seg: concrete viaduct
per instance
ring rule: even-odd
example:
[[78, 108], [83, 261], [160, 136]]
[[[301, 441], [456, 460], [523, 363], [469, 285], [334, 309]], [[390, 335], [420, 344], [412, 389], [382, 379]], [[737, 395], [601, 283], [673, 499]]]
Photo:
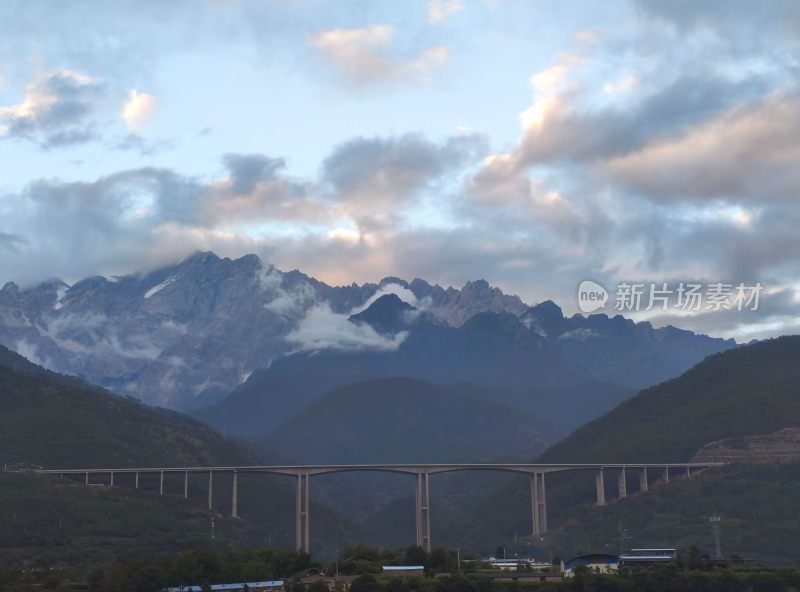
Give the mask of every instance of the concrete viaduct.
[[721, 465], [725, 463], [686, 463], [648, 464], [382, 464], [336, 465], [178, 467], [82, 469], [39, 469], [35, 473], [82, 478], [88, 486], [91, 482], [91, 476], [102, 475], [104, 484], [115, 486], [115, 476], [119, 474], [134, 474], [135, 488], [139, 488], [139, 474], [160, 474], [160, 495], [164, 495], [164, 474], [184, 474], [183, 496], [188, 499], [189, 474], [208, 474], [208, 508], [212, 510], [214, 474], [232, 474], [232, 492], [231, 517], [238, 518], [238, 477], [240, 473], [285, 475], [294, 479], [296, 484], [296, 502], [295, 525], [296, 549], [307, 553], [310, 549], [310, 512], [309, 493], [311, 476], [340, 472], [373, 471], [409, 474], [416, 477], [416, 544], [429, 552], [431, 548], [429, 479], [431, 475], [459, 471], [500, 471], [526, 474], [530, 476], [530, 488], [533, 536], [547, 533], [547, 508], [545, 484], [545, 475], [549, 473], [576, 471], [594, 471], [597, 505], [606, 505], [604, 474], [609, 471], [616, 475], [619, 499], [627, 496], [627, 472], [638, 473], [640, 493], [648, 491], [648, 470], [658, 472], [665, 483], [676, 477], [691, 477], [694, 472]]

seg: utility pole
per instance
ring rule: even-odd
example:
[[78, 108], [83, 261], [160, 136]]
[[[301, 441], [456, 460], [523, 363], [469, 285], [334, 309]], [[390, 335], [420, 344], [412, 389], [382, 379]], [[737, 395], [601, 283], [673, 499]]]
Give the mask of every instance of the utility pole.
[[627, 530], [623, 528], [622, 521], [618, 521], [617, 536], [619, 547], [619, 554], [620, 556], [624, 554], [624, 548], [627, 541], [631, 538], [628, 534]]
[[721, 560], [720, 535], [720, 524], [721, 520], [719, 516], [717, 511], [715, 509], [714, 515], [710, 519], [715, 545], [715, 560]]

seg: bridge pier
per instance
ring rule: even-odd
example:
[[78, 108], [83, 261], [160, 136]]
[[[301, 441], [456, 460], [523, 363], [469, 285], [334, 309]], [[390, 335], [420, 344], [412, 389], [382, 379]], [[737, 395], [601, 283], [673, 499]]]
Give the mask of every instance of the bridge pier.
[[184, 471], [184, 498], [188, 500], [188, 471]]
[[639, 478], [640, 482], [640, 492], [647, 492], [649, 488], [648, 485], [648, 476], [646, 467], [642, 467], [640, 470], [640, 474]]
[[110, 473], [110, 487], [114, 487], [115, 481], [115, 475], [113, 471], [111, 472]]
[[208, 509], [211, 510], [213, 509], [213, 471], [209, 471], [208, 490]]
[[296, 550], [306, 553], [310, 553], [310, 541], [309, 482], [310, 477], [309, 473], [306, 469], [305, 471], [298, 471], [296, 485]]
[[88, 485], [89, 485], [90, 480], [89, 478], [89, 474], [88, 470], [85, 474], [85, 484]]
[[160, 471], [160, 495], [163, 496], [164, 494], [164, 470]]
[[431, 550], [430, 521], [429, 472], [417, 472], [416, 477], [416, 544], [428, 552]]
[[669, 468], [670, 467], [666, 466], [664, 468], [663, 478], [664, 482], [669, 482], [670, 479]]
[[686, 468], [686, 477], [687, 479], [691, 477], [691, 466], [687, 465]]
[[139, 490], [139, 473], [137, 470], [135, 473], [135, 489]]
[[532, 517], [533, 519], [533, 535], [541, 535], [547, 532], [546, 490], [545, 487], [545, 474], [542, 472], [533, 472], [531, 476]]
[[602, 506], [606, 505], [605, 495], [604, 476], [604, 472], [602, 468], [596, 470], [595, 477], [596, 485], [597, 505]]
[[238, 518], [238, 473], [234, 468], [232, 479], [232, 501], [231, 518]]
[[627, 497], [626, 471], [624, 467], [621, 467], [618, 471], [618, 498], [621, 499]]

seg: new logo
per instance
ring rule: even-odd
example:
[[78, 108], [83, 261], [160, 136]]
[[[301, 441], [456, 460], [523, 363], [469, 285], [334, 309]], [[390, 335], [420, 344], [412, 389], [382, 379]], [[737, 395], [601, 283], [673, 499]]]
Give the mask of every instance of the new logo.
[[588, 280], [583, 280], [578, 288], [578, 306], [581, 312], [588, 314], [603, 308], [608, 300], [609, 295], [606, 289], [598, 283]]

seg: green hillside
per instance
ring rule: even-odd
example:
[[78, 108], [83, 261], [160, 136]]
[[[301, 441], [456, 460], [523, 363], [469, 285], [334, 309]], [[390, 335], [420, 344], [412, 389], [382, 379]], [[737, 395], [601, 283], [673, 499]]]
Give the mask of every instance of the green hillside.
[[781, 428], [800, 426], [800, 336], [788, 336], [730, 350], [711, 356], [679, 377], [644, 390], [600, 418], [589, 423], [546, 451], [539, 459], [543, 462], [667, 462], [689, 460], [702, 445], [721, 438], [773, 433]]
[[448, 387], [408, 378], [386, 378], [355, 384], [337, 389], [290, 420], [260, 442], [265, 457], [289, 458], [301, 462], [325, 464], [360, 463], [426, 463], [463, 461], [476, 462], [529, 458], [544, 449], [552, 440], [552, 431], [535, 418], [512, 408], [477, 397], [476, 387]]
[[[167, 477], [165, 497], [158, 496], [158, 475], [141, 474], [141, 491], [132, 490], [132, 477], [118, 474], [117, 487], [87, 486], [76, 480], [0, 471], [0, 565], [41, 562], [47, 565], [69, 563], [97, 564], [113, 557], [133, 557], [145, 553], [209, 544], [211, 515], [216, 523], [216, 544], [224, 547], [271, 544], [290, 547], [294, 545], [294, 491], [290, 480], [279, 476], [240, 475], [239, 483], [239, 520], [230, 518], [231, 476], [220, 474], [214, 480], [214, 512], [207, 510], [207, 477], [201, 474], [190, 478], [189, 499], [184, 501], [182, 476]], [[36, 466], [49, 468], [252, 464], [255, 459], [200, 422], [174, 412], [152, 408], [73, 379], [45, 371], [12, 353], [0, 348], [0, 462], [10, 468]], [[316, 550], [321, 550], [354, 538], [348, 525], [323, 505], [313, 504]], [[92, 480], [99, 484], [103, 479], [98, 475]]]
[[250, 457], [204, 424], [175, 412], [149, 407], [130, 399], [115, 396], [101, 389], [89, 386], [75, 380], [54, 379], [50, 374], [18, 372], [0, 365], [0, 462], [11, 466], [21, 462], [50, 468], [124, 466], [204, 465], [236, 463], [247, 464]]
[[720, 518], [720, 545], [723, 556], [737, 555], [769, 564], [796, 564], [800, 553], [800, 519], [797, 508], [800, 497], [800, 463], [782, 465], [740, 465], [713, 471], [699, 478], [674, 482], [667, 486], [657, 487], [646, 495], [634, 496], [600, 509], [587, 505], [577, 508], [569, 519], [547, 537], [548, 543], [568, 555], [594, 551], [618, 552], [620, 525], [626, 534], [626, 547], [663, 547], [687, 549], [694, 544], [713, 557], [714, 541], [710, 519], [716, 512]]
[[[538, 460], [548, 463], [592, 462], [687, 462], [704, 443], [722, 438], [772, 433], [782, 428], [800, 426], [800, 337], [783, 337], [713, 355], [679, 377], [647, 389], [545, 451]], [[554, 475], [548, 477], [550, 533], [534, 545], [564, 552], [602, 550], [617, 546], [617, 531], [621, 523], [639, 546], [686, 546], [695, 543], [710, 551], [708, 516], [718, 507], [732, 538], [726, 552], [753, 556], [763, 560], [788, 559], [787, 547], [797, 556], [800, 550], [792, 541], [800, 540], [800, 523], [788, 517], [800, 496], [794, 484], [800, 468], [794, 464], [774, 466], [746, 465], [711, 471], [692, 480], [661, 484], [655, 471], [650, 474], [651, 493], [636, 496], [638, 481], [632, 473], [628, 479], [629, 498], [616, 503], [616, 474], [608, 470], [606, 481], [607, 508], [595, 508], [594, 477], [589, 473]], [[530, 498], [525, 484], [520, 481], [493, 493], [474, 507], [464, 529], [447, 535], [476, 545], [503, 544], [516, 533], [530, 533]]]

